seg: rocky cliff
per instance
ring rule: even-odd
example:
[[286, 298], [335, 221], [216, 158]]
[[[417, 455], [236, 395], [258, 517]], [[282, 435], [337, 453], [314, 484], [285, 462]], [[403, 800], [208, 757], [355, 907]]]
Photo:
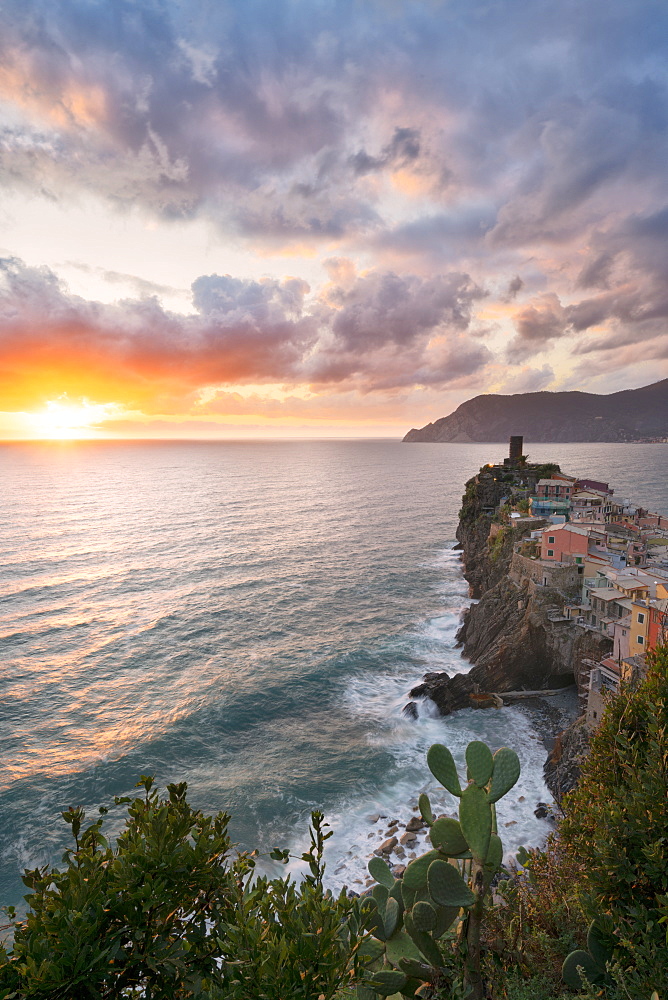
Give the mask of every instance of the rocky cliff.
[[[423, 683], [411, 691], [411, 698], [429, 696], [443, 714], [476, 704], [476, 697], [487, 692], [500, 693], [561, 687], [576, 682], [584, 689], [588, 672], [584, 660], [598, 660], [610, 651], [611, 641], [562, 617], [561, 610], [566, 600], [576, 593], [563, 584], [548, 586], [524, 575], [513, 554], [515, 544], [537, 526], [535, 521], [525, 521], [516, 526], [504, 525], [493, 520], [488, 512], [509, 487], [483, 474], [467, 482], [457, 536], [461, 546], [465, 574], [473, 597], [480, 599], [466, 613], [458, 637], [463, 644], [463, 653], [474, 665], [468, 674], [450, 678], [443, 674], [429, 674]], [[576, 584], [577, 577], [571, 577], [571, 587]]]
[[543, 392], [508, 395], [488, 394], [477, 396], [459, 406], [453, 413], [419, 429], [412, 429], [404, 437], [404, 442], [484, 442], [507, 441], [511, 434], [523, 435], [527, 442], [624, 442], [668, 436], [668, 379], [642, 388], [603, 395], [579, 392]]

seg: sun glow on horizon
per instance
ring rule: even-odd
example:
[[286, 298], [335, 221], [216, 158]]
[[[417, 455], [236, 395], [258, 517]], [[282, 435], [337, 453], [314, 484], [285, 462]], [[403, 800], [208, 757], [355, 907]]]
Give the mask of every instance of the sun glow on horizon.
[[56, 400], [47, 401], [43, 409], [35, 413], [25, 414], [25, 419], [33, 438], [45, 440], [70, 440], [87, 439], [99, 437], [100, 433], [97, 425], [118, 415], [121, 408], [116, 403], [96, 404], [84, 399], [75, 403], [64, 396]]

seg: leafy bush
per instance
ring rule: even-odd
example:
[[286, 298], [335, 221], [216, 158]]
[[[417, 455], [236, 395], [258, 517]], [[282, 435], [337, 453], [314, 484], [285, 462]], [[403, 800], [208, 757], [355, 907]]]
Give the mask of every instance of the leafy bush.
[[583, 886], [587, 893], [589, 916], [608, 914], [617, 940], [614, 956], [615, 979], [630, 997], [647, 997], [653, 989], [668, 990], [668, 952], [666, 932], [668, 917], [668, 647], [663, 647], [648, 655], [650, 666], [647, 680], [634, 690], [624, 691], [611, 701], [591, 742], [591, 751], [583, 765], [579, 786], [564, 800], [566, 815], [560, 826], [560, 841], [564, 850], [583, 864]]
[[[555, 838], [551, 838], [545, 850], [520, 851], [518, 856], [523, 868], [498, 884], [496, 897], [502, 904], [489, 911], [486, 938], [488, 948], [487, 972], [495, 997], [522, 995], [521, 983], [531, 984], [536, 976], [540, 982], [534, 983], [538, 996], [546, 990], [549, 983], [553, 992], [545, 995], [556, 996], [562, 992], [561, 971], [564, 958], [574, 948], [584, 943], [586, 919], [577, 890], [582, 881], [582, 863], [564, 855]], [[508, 983], [512, 981], [516, 985], [511, 992]]]
[[[307, 1000], [328, 1000], [360, 974], [359, 946], [366, 934], [357, 901], [331, 897], [322, 887], [324, 831], [321, 813], [312, 814], [311, 848], [303, 856], [311, 871], [301, 886], [282, 878], [252, 880], [256, 855], [233, 855], [227, 829], [228, 815], [207, 816], [188, 805], [185, 784], [169, 785], [167, 798], [160, 798], [151, 778], [142, 776], [143, 798], [115, 800], [129, 807], [125, 827], [113, 848], [102, 835], [103, 816], [83, 830], [84, 810], [72, 808], [62, 815], [73, 831], [74, 847], [64, 854], [65, 870], [38, 869], [24, 874], [29, 910], [24, 920], [13, 919], [14, 939], [9, 951], [0, 950], [0, 1000], [35, 998], [42, 1000], [100, 1000], [141, 997], [147, 1000], [183, 1000], [197, 998], [240, 1000], [284, 1000], [287, 996]], [[285, 861], [287, 852], [276, 852]]]

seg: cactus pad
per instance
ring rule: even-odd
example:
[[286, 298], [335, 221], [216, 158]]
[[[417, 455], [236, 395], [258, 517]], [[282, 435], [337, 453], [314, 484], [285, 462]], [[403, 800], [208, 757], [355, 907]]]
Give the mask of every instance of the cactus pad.
[[406, 914], [406, 928], [412, 939], [420, 952], [433, 967], [440, 968], [442, 965], [442, 957], [438, 948], [432, 937], [428, 933], [419, 931], [415, 926], [410, 916]]
[[460, 913], [460, 907], [447, 907], [439, 905], [437, 908], [437, 925], [431, 935], [437, 940], [448, 931]]
[[436, 860], [439, 856], [438, 851], [431, 851], [410, 862], [405, 871], [403, 877], [403, 884], [409, 889], [419, 890], [427, 885], [427, 871], [432, 861]]
[[373, 878], [379, 883], [389, 889], [394, 885], [395, 879], [386, 861], [376, 855], [368, 862], [368, 869]]
[[459, 811], [461, 828], [464, 836], [468, 842], [475, 861], [483, 865], [488, 853], [492, 829], [492, 810], [485, 791], [473, 783], [467, 787], [462, 794]]
[[391, 897], [387, 899], [384, 915], [384, 928], [386, 939], [389, 939], [394, 933], [397, 928], [400, 913], [398, 904], [395, 898]]
[[437, 923], [437, 914], [435, 909], [429, 902], [423, 901], [418, 901], [411, 910], [411, 917], [415, 928], [419, 931], [433, 931]]
[[458, 775], [454, 760], [450, 751], [441, 744], [433, 744], [429, 749], [427, 755], [427, 761], [429, 768], [436, 779], [453, 795], [460, 796], [462, 792]]
[[408, 979], [403, 973], [396, 970], [386, 969], [374, 974], [370, 980], [370, 984], [375, 991], [382, 996], [390, 996], [396, 993], [404, 987]]
[[494, 759], [491, 752], [486, 744], [480, 741], [474, 741], [468, 744], [466, 751], [466, 757], [468, 776], [473, 782], [480, 787], [484, 787], [488, 782], [492, 775], [494, 764]]
[[469, 846], [462, 833], [460, 823], [456, 820], [449, 818], [443, 818], [437, 820], [433, 825], [430, 832], [430, 838], [434, 846], [450, 857], [456, 857], [468, 851]]
[[416, 945], [408, 934], [404, 931], [396, 931], [387, 942], [385, 948], [385, 953], [387, 961], [394, 965], [399, 965], [402, 960], [407, 960], [420, 961], [421, 957]]
[[425, 822], [430, 826], [434, 823], [434, 819], [429, 798], [426, 793], [421, 793], [418, 800], [418, 804], [420, 813]]
[[587, 949], [596, 963], [604, 970], [607, 962], [612, 960], [613, 954], [613, 950], [610, 946], [608, 939], [603, 929], [597, 920], [593, 920], [589, 927], [587, 938]]
[[400, 968], [407, 976], [422, 980], [425, 978], [425, 974], [429, 972], [429, 968], [424, 965], [424, 963], [414, 959], [406, 958], [402, 958], [399, 962]]
[[447, 862], [438, 860], [429, 865], [428, 876], [428, 884], [430, 893], [433, 900], [440, 905], [446, 907], [466, 907], [472, 905], [475, 901], [475, 897], [464, 881], [458, 870]]
[[380, 910], [384, 910], [389, 895], [389, 891], [387, 887], [383, 885], [377, 884], [372, 888], [372, 896], [375, 900]]
[[488, 802], [494, 803], [509, 791], [516, 783], [520, 774], [520, 764], [519, 759], [515, 751], [505, 747], [498, 750], [493, 757], [494, 766], [488, 796]]
[[583, 986], [582, 980], [578, 971], [578, 967], [582, 967], [586, 977], [593, 985], [604, 977], [604, 971], [587, 951], [578, 950], [569, 954], [562, 965], [562, 978], [567, 985], [574, 989], [581, 990]]

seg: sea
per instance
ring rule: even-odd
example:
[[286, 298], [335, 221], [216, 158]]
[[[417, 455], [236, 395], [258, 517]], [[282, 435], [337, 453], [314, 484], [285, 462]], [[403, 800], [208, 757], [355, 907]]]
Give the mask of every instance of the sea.
[[[389, 440], [269, 442], [59, 442], [0, 445], [0, 905], [22, 903], [22, 869], [60, 863], [69, 835], [60, 813], [71, 805], [84, 805], [92, 822], [114, 796], [130, 794], [141, 774], [153, 774], [158, 783], [187, 781], [190, 801], [207, 812], [227, 810], [233, 839], [240, 850], [286, 848], [298, 855], [308, 845], [309, 812], [321, 808], [334, 834], [328, 842], [326, 882], [334, 889], [365, 887], [367, 862], [393, 819], [410, 819], [421, 791], [431, 792], [437, 812], [454, 813], [455, 803], [431, 778], [424, 755], [434, 741], [448, 745], [461, 766], [466, 745], [473, 738], [516, 749], [523, 769], [518, 784], [499, 804], [499, 826], [506, 853], [544, 842], [551, 825], [533, 814], [538, 802], [550, 800], [541, 775], [546, 753], [541, 715], [524, 706], [438, 716], [431, 701], [422, 701], [417, 720], [403, 714], [409, 691], [429, 670], [468, 671], [454, 637], [470, 599], [454, 537], [464, 483], [483, 464], [504, 458], [504, 444], [405, 444]], [[531, 461], [556, 461], [568, 473], [609, 481], [618, 494], [668, 515], [668, 445], [542, 444], [526, 446]], [[123, 809], [117, 806], [104, 821], [111, 835], [119, 831]]]

